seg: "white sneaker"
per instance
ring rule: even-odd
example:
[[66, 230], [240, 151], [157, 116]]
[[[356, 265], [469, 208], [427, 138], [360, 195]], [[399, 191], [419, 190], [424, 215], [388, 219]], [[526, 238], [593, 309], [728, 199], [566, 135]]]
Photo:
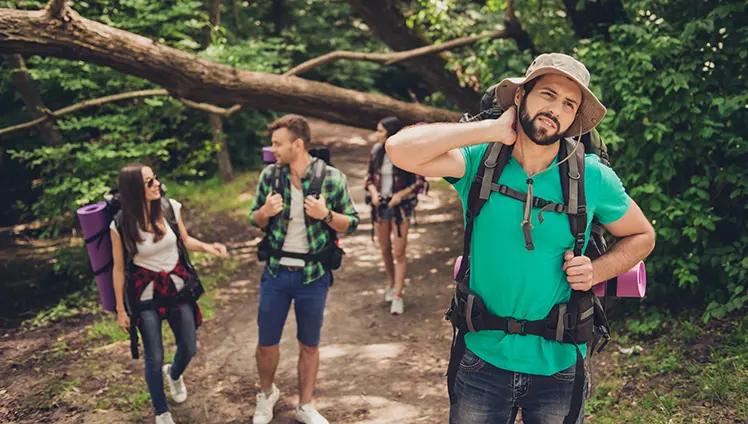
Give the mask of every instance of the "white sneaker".
[[390, 313], [394, 315], [399, 315], [404, 313], [404, 302], [402, 298], [394, 298], [391, 304]]
[[302, 406], [297, 406], [296, 411], [296, 420], [301, 423], [308, 424], [329, 424], [328, 420], [323, 417], [316, 409], [312, 404], [307, 404]]
[[273, 418], [273, 410], [280, 397], [280, 390], [273, 384], [272, 394], [268, 395], [261, 391], [256, 395], [257, 403], [255, 412], [253, 418], [253, 424], [267, 424], [271, 422]]
[[175, 423], [172, 418], [171, 412], [167, 412], [160, 415], [156, 416], [155, 421], [156, 424], [175, 424]]
[[172, 380], [170, 376], [170, 372], [172, 364], [168, 364], [163, 366], [162, 371], [163, 371], [164, 379], [169, 386], [171, 398], [177, 403], [182, 403], [186, 401], [187, 397], [187, 390], [183, 380], [182, 376], [176, 381]]
[[389, 303], [393, 301], [395, 292], [394, 287], [388, 287], [385, 293], [384, 300], [385, 302]]

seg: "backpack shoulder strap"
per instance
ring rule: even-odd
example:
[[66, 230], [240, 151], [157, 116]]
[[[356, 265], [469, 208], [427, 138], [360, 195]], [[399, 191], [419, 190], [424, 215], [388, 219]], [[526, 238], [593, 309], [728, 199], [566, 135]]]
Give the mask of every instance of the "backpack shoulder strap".
[[584, 145], [576, 142], [572, 139], [566, 138], [561, 143], [558, 156], [562, 159], [566, 157], [570, 151], [574, 150], [574, 156], [560, 165], [559, 170], [561, 174], [561, 181], [564, 200], [568, 208], [568, 214], [570, 221], [571, 232], [575, 239], [573, 251], [575, 256], [581, 256], [583, 252], [587, 222], [587, 209], [584, 185], [584, 171], [585, 167], [584, 160]]
[[482, 158], [473, 180], [468, 196], [467, 207], [465, 213], [465, 226], [463, 246], [463, 257], [457, 277], [459, 281], [469, 284], [464, 278], [469, 268], [469, 264], [470, 246], [474, 221], [489, 198], [491, 193], [491, 185], [497, 183], [511, 156], [512, 150], [512, 146], [508, 146], [498, 142], [494, 142], [489, 144]]
[[282, 194], [283, 184], [282, 175], [283, 177], [283, 169], [281, 165], [276, 164], [271, 165], [272, 184], [271, 193], [275, 193]]
[[317, 197], [321, 194], [322, 189], [322, 185], [326, 176], [327, 169], [327, 165], [324, 160], [317, 158], [316, 157], [312, 163], [312, 175], [309, 188], [308, 194]]

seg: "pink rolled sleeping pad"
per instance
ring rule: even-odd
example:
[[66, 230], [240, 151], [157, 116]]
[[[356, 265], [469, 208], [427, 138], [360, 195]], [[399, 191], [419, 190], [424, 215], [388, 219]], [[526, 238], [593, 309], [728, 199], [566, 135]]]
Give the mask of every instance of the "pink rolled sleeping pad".
[[[641, 262], [625, 273], [617, 277], [616, 297], [621, 297], [644, 298], [646, 291], [646, 271], [644, 261], [639, 261]], [[593, 291], [595, 295], [601, 297], [605, 295], [606, 283], [602, 283], [594, 286]], [[453, 273], [453, 279], [456, 281], [463, 256], [459, 256], [455, 262]]]
[[275, 163], [276, 159], [274, 155], [270, 149], [272, 149], [269, 147], [263, 147], [263, 159], [264, 167], [266, 167], [271, 164]]
[[[107, 202], [99, 202], [94, 204], [84, 206], [78, 209], [77, 212], [81, 226], [84, 238], [88, 239], [96, 235], [97, 233], [102, 232], [101, 238], [92, 241], [86, 245], [91, 265], [94, 272], [101, 270], [107, 266], [112, 260], [112, 247], [109, 229], [110, 221], [106, 210]], [[115, 301], [112, 274], [112, 268], [110, 265], [108, 269], [95, 276], [101, 303], [104, 310], [111, 312], [115, 311]]]
[[457, 276], [459, 271], [463, 256], [461, 255], [460, 255], [455, 262], [454, 266], [453, 277], [454, 280], [459, 283], [457, 280]]
[[[623, 274], [619, 275], [616, 279], [615, 293], [610, 294], [619, 297], [644, 298], [646, 291], [646, 270], [644, 262], [640, 261], [639, 263]], [[600, 297], [604, 296], [607, 288], [606, 285], [612, 282], [599, 283], [593, 287], [593, 292]]]

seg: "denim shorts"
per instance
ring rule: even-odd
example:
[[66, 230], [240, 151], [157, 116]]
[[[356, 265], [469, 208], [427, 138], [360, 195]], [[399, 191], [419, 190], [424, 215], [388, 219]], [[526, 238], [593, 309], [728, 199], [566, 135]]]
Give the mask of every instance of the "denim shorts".
[[273, 277], [266, 267], [261, 279], [260, 288], [258, 317], [259, 337], [259, 344], [264, 347], [277, 345], [280, 341], [287, 316], [293, 299], [297, 325], [297, 338], [303, 345], [312, 347], [319, 346], [324, 311], [327, 295], [331, 280], [330, 272], [326, 272], [322, 277], [308, 284], [303, 284], [304, 276], [303, 269], [292, 271], [281, 265], [277, 277]]

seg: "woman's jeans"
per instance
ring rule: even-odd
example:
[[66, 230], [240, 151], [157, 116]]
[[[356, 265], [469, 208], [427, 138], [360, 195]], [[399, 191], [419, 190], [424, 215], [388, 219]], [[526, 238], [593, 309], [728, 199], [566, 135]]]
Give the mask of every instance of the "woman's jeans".
[[[141, 311], [139, 327], [144, 346], [145, 374], [146, 381], [156, 416], [168, 411], [167, 401], [164, 389], [162, 370], [164, 355], [162, 339], [162, 319], [154, 308]], [[166, 318], [176, 339], [177, 349], [171, 369], [170, 375], [173, 380], [178, 380], [197, 351], [195, 322], [192, 304], [184, 303], [177, 308], [170, 308]]]

